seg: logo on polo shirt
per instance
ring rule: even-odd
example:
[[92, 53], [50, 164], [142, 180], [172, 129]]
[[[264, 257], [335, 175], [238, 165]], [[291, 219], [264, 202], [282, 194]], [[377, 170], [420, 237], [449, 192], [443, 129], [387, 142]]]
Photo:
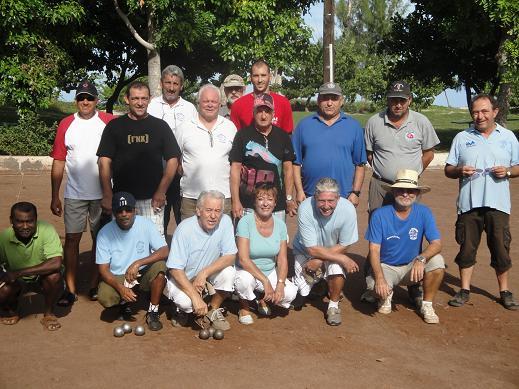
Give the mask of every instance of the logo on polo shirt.
[[409, 131], [405, 134], [405, 138], [408, 140], [412, 140], [416, 138], [416, 135], [414, 131]]
[[418, 229], [417, 229], [413, 227], [409, 231], [409, 236], [410, 240], [417, 240], [418, 236]]
[[465, 144], [466, 147], [468, 148], [476, 146], [476, 142], [473, 140], [469, 141], [468, 140]]
[[136, 250], [138, 254], [143, 254], [144, 252], [145, 245], [143, 241], [138, 241], [136, 245]]

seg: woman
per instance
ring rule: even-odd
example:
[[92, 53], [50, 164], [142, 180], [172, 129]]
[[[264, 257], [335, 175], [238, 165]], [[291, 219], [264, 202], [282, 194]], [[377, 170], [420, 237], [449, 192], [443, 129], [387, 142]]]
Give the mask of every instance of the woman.
[[285, 224], [281, 219], [272, 216], [276, 205], [277, 190], [272, 183], [259, 183], [256, 187], [254, 193], [254, 213], [248, 214], [242, 217], [237, 226], [237, 241], [239, 261], [235, 282], [235, 290], [240, 299], [239, 323], [244, 324], [252, 324], [253, 320], [250, 310], [250, 302], [256, 298], [254, 291], [264, 292], [264, 297], [258, 301], [258, 312], [263, 315], [270, 315], [269, 303], [288, 308], [292, 300], [296, 297], [297, 287], [291, 282], [286, 279], [288, 270], [287, 253], [287, 229]]

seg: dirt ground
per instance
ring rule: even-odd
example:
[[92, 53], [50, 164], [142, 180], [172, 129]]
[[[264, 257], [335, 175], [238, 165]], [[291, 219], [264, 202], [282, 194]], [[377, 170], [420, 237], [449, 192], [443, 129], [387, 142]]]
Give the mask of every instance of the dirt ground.
[[[241, 326], [236, 319], [237, 304], [228, 303], [230, 328], [223, 341], [200, 341], [192, 328], [173, 328], [163, 313], [164, 330], [138, 337], [132, 334], [115, 339], [111, 332], [116, 325], [98, 303], [89, 301], [86, 296], [88, 275], [91, 270], [88, 251], [91, 244], [89, 234], [84, 235], [81, 247], [80, 299], [70, 310], [57, 310], [63, 328], [55, 333], [45, 332], [40, 324], [42, 304], [41, 296], [24, 297], [21, 308], [24, 317], [16, 326], [1, 326], [0, 387], [18, 388], [22, 387], [79, 388], [105, 387], [116, 388], [150, 387], [213, 388], [314, 388], [323, 386], [339, 388], [402, 388], [406, 387], [519, 388], [519, 312], [509, 312], [496, 302], [498, 291], [495, 275], [489, 265], [489, 254], [483, 237], [474, 278], [470, 304], [460, 308], [449, 307], [446, 303], [459, 287], [457, 267], [453, 261], [458, 249], [453, 236], [457, 182], [444, 177], [442, 170], [430, 170], [424, 176], [424, 183], [432, 186], [432, 192], [424, 196], [423, 202], [432, 207], [442, 234], [443, 253], [449, 268], [434, 306], [442, 323], [428, 326], [409, 305], [405, 290], [397, 290], [394, 300], [397, 309], [387, 316], [377, 314], [374, 307], [358, 301], [366, 283], [360, 273], [347, 278], [342, 302], [343, 324], [338, 327], [327, 327], [324, 318], [325, 302], [315, 300], [301, 311], [290, 311], [287, 316], [257, 319], [253, 326]], [[8, 212], [12, 202], [22, 200], [33, 201], [39, 208], [39, 219], [53, 222], [63, 239], [63, 221], [49, 214], [50, 180], [48, 171], [33, 175], [0, 175], [0, 228], [9, 227]], [[358, 213], [360, 239], [351, 249], [352, 257], [363, 265], [368, 245], [363, 238], [367, 223], [366, 202], [368, 172]], [[516, 218], [519, 207], [519, 180], [512, 180], [513, 213]], [[519, 298], [519, 270], [513, 268], [511, 274], [512, 289]], [[514, 217], [511, 223], [512, 235], [519, 238], [519, 224]], [[519, 246], [515, 241], [512, 245], [512, 258], [518, 258]], [[288, 220], [290, 236], [294, 234], [294, 220]], [[162, 308], [168, 316], [171, 305], [163, 304]], [[144, 319], [144, 309], [137, 316], [141, 323]]]

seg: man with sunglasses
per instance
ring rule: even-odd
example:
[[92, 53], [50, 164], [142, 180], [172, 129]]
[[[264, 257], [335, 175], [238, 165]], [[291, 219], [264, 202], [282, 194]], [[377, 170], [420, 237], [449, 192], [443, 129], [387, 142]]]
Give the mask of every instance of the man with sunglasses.
[[319, 88], [318, 103], [318, 113], [301, 120], [293, 134], [292, 141], [296, 157], [294, 164], [294, 179], [297, 195], [297, 202], [302, 203], [306, 197], [313, 196], [315, 187], [319, 179], [323, 177], [330, 177], [335, 179], [339, 184], [341, 191], [340, 195], [348, 200], [356, 207], [359, 202], [360, 192], [364, 177], [364, 166], [367, 161], [362, 128], [359, 122], [341, 111], [344, 100], [340, 86], [335, 83], [325, 83]]
[[102, 228], [99, 233], [96, 256], [96, 260], [102, 280], [99, 286], [98, 302], [105, 308], [118, 307], [120, 315], [118, 320], [135, 321], [130, 304], [137, 301], [137, 296], [133, 288], [138, 284], [141, 291], [150, 291], [150, 303], [146, 316], [146, 321], [150, 330], [155, 331], [162, 329], [160, 319], [159, 306], [160, 298], [166, 284], [165, 274], [167, 270], [165, 260], [168, 256], [169, 250], [165, 240], [159, 233], [150, 220], [141, 216], [136, 215], [136, 200], [132, 194], [125, 192], [118, 192], [113, 195], [112, 204], [112, 209], [115, 219]]
[[461, 288], [449, 302], [450, 306], [459, 307], [465, 304], [470, 299], [470, 283], [476, 260], [477, 251], [483, 230], [487, 236], [487, 244], [491, 255], [490, 264], [495, 270], [500, 292], [500, 303], [508, 310], [519, 310], [519, 305], [509, 288], [509, 273], [512, 266], [510, 254], [511, 235], [509, 226], [511, 206], [509, 180], [519, 176], [519, 142], [514, 134], [494, 121], [498, 112], [496, 99], [484, 93], [472, 99], [470, 112], [473, 120], [473, 126], [457, 134], [452, 143], [445, 167], [445, 175], [450, 178], [459, 180], [459, 196], [457, 202], [458, 215], [455, 234], [456, 240], [461, 247], [455, 261], [459, 267]]
[[[391, 192], [394, 199], [394, 203], [377, 209], [372, 213], [365, 238], [369, 241], [369, 252], [368, 256], [371, 266], [366, 277], [367, 291], [378, 298], [378, 312], [382, 314], [390, 314], [392, 310], [392, 300], [394, 288], [399, 285], [418, 285], [423, 279], [423, 299], [418, 299], [414, 302], [425, 322], [431, 324], [439, 324], [439, 319], [433, 308], [433, 301], [443, 278], [445, 266], [443, 258], [439, 253], [442, 247], [439, 232], [432, 213], [427, 206], [416, 203], [417, 196], [430, 191], [430, 187], [418, 185], [418, 172], [404, 168], [397, 173], [395, 181], [392, 185], [384, 184], [384, 189]], [[421, 244], [424, 238], [429, 242], [424, 249]]]
[[[65, 230], [64, 260], [66, 272], [65, 276], [67, 290], [57, 303], [61, 306], [69, 306], [77, 300], [76, 276], [80, 241], [88, 220], [93, 242], [92, 255], [95, 251], [95, 238], [101, 222], [101, 205], [102, 193], [97, 166], [97, 159], [96, 152], [104, 129], [107, 123], [113, 119], [113, 115], [96, 110], [98, 99], [98, 93], [94, 84], [87, 80], [80, 82], [76, 90], [75, 102], [78, 112], [68, 116], [59, 123], [51, 155], [53, 159], [51, 175], [52, 198], [50, 207], [53, 214], [59, 217], [64, 216]], [[94, 270], [91, 281], [89, 295], [92, 300], [96, 299], [97, 291], [98, 273]], [[60, 189], [65, 169], [67, 174], [67, 182], [65, 188], [63, 205], [60, 199]]]

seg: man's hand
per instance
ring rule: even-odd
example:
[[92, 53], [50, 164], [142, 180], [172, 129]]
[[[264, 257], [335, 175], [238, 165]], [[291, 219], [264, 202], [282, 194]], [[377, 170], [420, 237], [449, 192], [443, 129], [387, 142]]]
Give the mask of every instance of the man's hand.
[[154, 210], [158, 209], [158, 211], [157, 212], [164, 207], [166, 200], [166, 194], [164, 193], [155, 192], [151, 200], [151, 205]]
[[0, 272], [0, 282], [4, 282], [10, 284], [8, 283], [13, 283], [18, 278], [18, 274], [16, 272], [8, 271], [6, 272]]
[[341, 263], [340, 263], [345, 270], [349, 273], [354, 273], [359, 271], [359, 269], [358, 264], [347, 256], [345, 255], [341, 255], [342, 259]]
[[375, 291], [378, 296], [382, 299], [386, 299], [391, 292], [391, 289], [384, 278], [383, 278], [379, 280], [375, 280]]
[[140, 266], [137, 260], [128, 267], [126, 272], [125, 275], [125, 279], [130, 283], [137, 279], [139, 271]]
[[475, 167], [466, 165], [467, 166], [464, 166], [458, 167], [459, 171], [459, 176], [462, 177], [469, 177], [473, 175], [476, 171]]
[[112, 214], [112, 194], [108, 194], [110, 195], [104, 195], [101, 201], [101, 205], [103, 213], [110, 215]]
[[423, 278], [425, 265], [422, 262], [415, 259], [413, 262], [413, 265], [411, 270], [411, 274], [410, 278], [411, 282], [416, 282], [414, 283], [420, 282]]
[[355, 194], [351, 192], [347, 199], [348, 200], [355, 206], [353, 207], [357, 207], [360, 201], [359, 197]]
[[315, 258], [312, 258], [306, 262], [304, 266], [305, 268], [314, 273], [320, 268], [322, 267], [323, 263], [323, 261], [319, 259]]
[[51, 202], [50, 208], [52, 213], [53, 214], [59, 217], [63, 216], [62, 215], [63, 210], [61, 201], [60, 201], [59, 197], [57, 198], [53, 198]]
[[240, 201], [238, 200], [234, 201], [232, 201], [232, 214], [233, 218], [241, 218], [243, 215], [243, 207]]
[[297, 203], [293, 200], [286, 202], [286, 212], [288, 215], [292, 217], [297, 215]]
[[491, 173], [497, 178], [502, 179], [502, 178], [506, 178], [507, 168], [503, 166], [496, 166], [491, 169]]
[[205, 275], [203, 271], [200, 271], [194, 279], [192, 283], [198, 293], [202, 294], [202, 293], [206, 286], [206, 281], [207, 277]]
[[121, 284], [118, 292], [119, 292], [121, 299], [128, 302], [135, 302], [137, 299], [137, 295], [132, 291], [133, 290], [122, 285]]
[[296, 198], [297, 204], [301, 204], [306, 198], [304, 191], [301, 191], [296, 193]]
[[193, 313], [197, 316], [203, 316], [207, 314], [208, 310], [207, 304], [204, 301], [201, 297], [202, 296], [197, 295], [192, 301], [193, 309]]
[[283, 300], [284, 296], [284, 289], [285, 285], [279, 282], [278, 282], [273, 296], [272, 303], [277, 305], [278, 304]]

